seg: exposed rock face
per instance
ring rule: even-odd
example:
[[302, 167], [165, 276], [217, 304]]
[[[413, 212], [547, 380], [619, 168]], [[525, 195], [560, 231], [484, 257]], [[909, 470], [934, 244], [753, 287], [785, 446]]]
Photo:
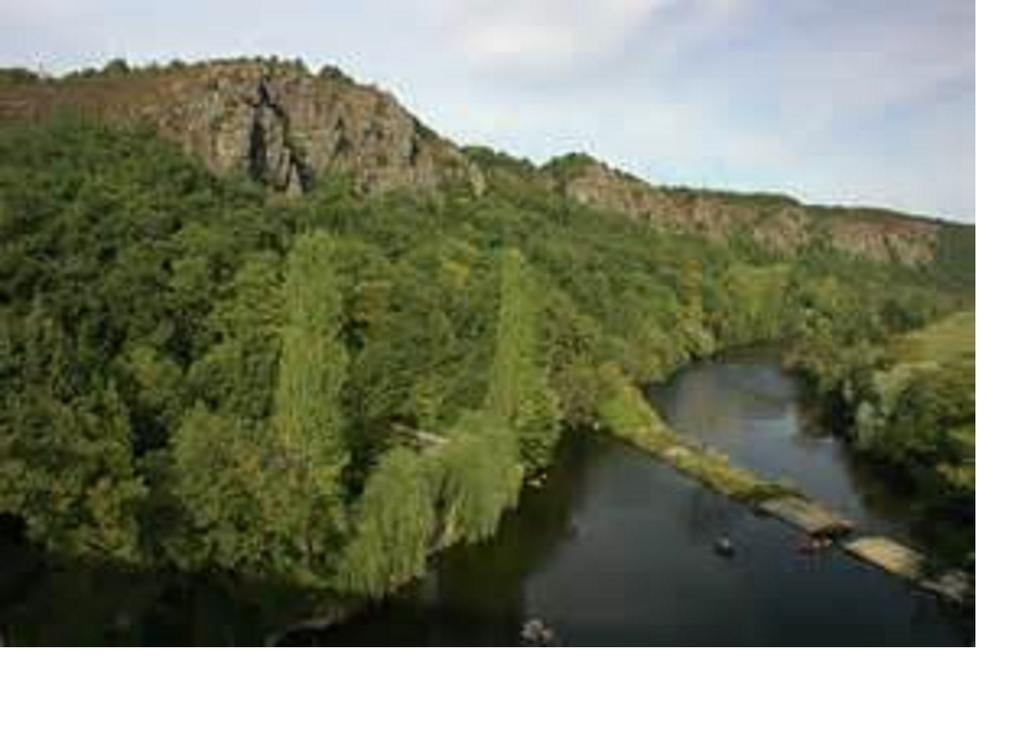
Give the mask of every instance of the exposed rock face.
[[[337, 71], [313, 75], [294, 62], [219, 61], [114, 75], [82, 76], [55, 81], [34, 81], [29, 74], [0, 85], [0, 121], [41, 121], [63, 107], [89, 118], [120, 124], [149, 123], [163, 136], [181, 144], [217, 174], [244, 173], [278, 190], [298, 195], [332, 174], [348, 174], [361, 192], [372, 194], [400, 188], [432, 191], [448, 183], [468, 185], [478, 195], [485, 187], [484, 176], [466, 153], [424, 126], [389, 94], [354, 82]], [[586, 156], [570, 155], [537, 169], [524, 160], [506, 168], [487, 166], [489, 176], [525, 176], [582, 204], [617, 212], [660, 228], [724, 243], [738, 237], [780, 254], [794, 255], [810, 245], [821, 244], [875, 260], [917, 264], [931, 262], [942, 223], [885, 211], [812, 207], [780, 195], [736, 194], [654, 186]]]
[[832, 214], [827, 224], [833, 245], [842, 250], [878, 259], [886, 259], [886, 251], [890, 260], [910, 264], [930, 262], [934, 256], [934, 246], [937, 240], [940, 225], [931, 221], [892, 214], [870, 219], [857, 220], [855, 213]]
[[748, 195], [656, 187], [595, 160], [577, 156], [568, 166], [557, 161], [547, 166], [566, 195], [579, 203], [617, 212], [664, 229], [707, 237], [711, 241], [727, 242], [734, 237], [744, 237], [768, 250], [783, 254], [795, 254], [805, 247], [817, 242], [857, 255], [883, 261], [916, 264], [932, 261], [940, 223], [890, 212], [812, 207], [782, 196], [756, 194]]
[[398, 104], [390, 94], [355, 83], [339, 75], [312, 75], [296, 64], [249, 61], [222, 61], [109, 77], [82, 78], [0, 87], [0, 119], [42, 119], [63, 106], [91, 118], [117, 123], [146, 122], [203, 160], [214, 173], [243, 172], [281, 191], [299, 192], [310, 188], [318, 179], [337, 173], [350, 174], [361, 191], [373, 193], [404, 187], [432, 189], [449, 182], [462, 182], [481, 190], [483, 177], [453, 144], [439, 137]]

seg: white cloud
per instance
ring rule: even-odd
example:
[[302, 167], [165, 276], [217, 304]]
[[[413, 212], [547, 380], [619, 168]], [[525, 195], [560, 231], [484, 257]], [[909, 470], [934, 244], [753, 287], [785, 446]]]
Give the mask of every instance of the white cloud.
[[723, 19], [738, 5], [738, 0], [688, 0], [682, 3], [665, 0], [522, 0], [518, 2], [496, 2], [492, 0], [448, 0], [444, 5], [450, 38], [467, 63], [480, 72], [532, 75], [563, 75], [603, 61], [622, 53], [632, 41], [645, 41], [641, 35], [655, 23], [661, 14], [670, 11], [677, 15], [683, 10], [694, 35]]
[[0, 63], [47, 67], [55, 72], [121, 55], [138, 64], [157, 59], [264, 54], [304, 57], [311, 66], [333, 62], [363, 80], [384, 86], [440, 132], [466, 143], [482, 142], [536, 159], [579, 148], [661, 182], [792, 191], [822, 202], [849, 198], [860, 191], [870, 202], [973, 218], [974, 4], [960, 0], [779, 0], [768, 3], [746, 0], [396, 0], [374, 3], [339, 3], [334, 0], [295, 0], [287, 4], [249, 0], [142, 2], [138, 0], [8, 0], [0, 5], [0, 26], [6, 31]]

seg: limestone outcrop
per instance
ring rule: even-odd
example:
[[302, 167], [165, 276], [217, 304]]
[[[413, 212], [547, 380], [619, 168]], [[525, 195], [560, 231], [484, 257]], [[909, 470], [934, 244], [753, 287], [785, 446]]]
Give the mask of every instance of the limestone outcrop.
[[792, 255], [817, 242], [863, 257], [912, 265], [931, 262], [941, 226], [940, 222], [884, 211], [807, 206], [785, 196], [762, 194], [741, 194], [655, 186], [586, 156], [576, 155], [551, 162], [546, 168], [566, 196], [579, 203], [620, 213], [663, 229], [705, 237], [712, 241], [727, 242], [734, 238], [744, 238], [767, 250], [784, 255]]
[[[299, 62], [242, 59], [173, 65], [161, 68], [80, 73], [57, 80], [39, 79], [30, 72], [0, 74], [0, 122], [38, 122], [62, 110], [114, 124], [149, 124], [162, 136], [180, 144], [218, 174], [244, 173], [274, 189], [297, 195], [336, 174], [348, 175], [359, 192], [369, 195], [404, 188], [430, 192], [448, 184], [464, 185], [479, 195], [485, 190], [488, 176], [500, 186], [509, 175], [557, 191], [577, 203], [621, 214], [665, 230], [702, 237], [722, 245], [738, 239], [788, 257], [814, 245], [830, 246], [857, 256], [917, 266], [932, 261], [943, 222], [888, 211], [810, 206], [780, 195], [734, 193], [655, 186], [585, 155], [569, 154], [540, 167], [480, 148], [461, 149], [425, 126], [389, 93], [355, 82], [332, 66], [312, 74]], [[476, 165], [474, 154], [499, 164]]]
[[336, 71], [313, 74], [297, 63], [241, 60], [209, 62], [113, 75], [105, 74], [0, 86], [0, 120], [42, 120], [62, 108], [89, 118], [117, 124], [146, 123], [202, 160], [215, 174], [244, 173], [278, 190], [296, 193], [310, 189], [319, 179], [338, 173], [350, 175], [360, 192], [377, 193], [398, 188], [434, 189], [446, 183], [464, 183], [479, 191], [484, 183], [480, 174], [457, 147], [430, 130], [386, 92], [353, 81]]

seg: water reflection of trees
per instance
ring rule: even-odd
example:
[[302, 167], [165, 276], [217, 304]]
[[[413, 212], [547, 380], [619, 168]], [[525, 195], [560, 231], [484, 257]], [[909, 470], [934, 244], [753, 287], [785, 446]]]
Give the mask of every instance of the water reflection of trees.
[[[6, 644], [42, 646], [171, 645], [262, 645], [269, 636], [293, 619], [311, 614], [323, 599], [272, 583], [247, 583], [236, 578], [143, 572], [116, 566], [58, 562], [30, 547], [1, 553], [4, 570], [0, 575], [0, 629]], [[17, 582], [9, 581], [17, 573]]]
[[651, 391], [652, 399], [674, 427], [710, 443], [735, 441], [745, 433], [748, 419], [776, 419], [784, 417], [790, 407], [791, 397], [785, 378], [781, 380], [777, 365], [769, 363], [752, 362], [735, 364], [712, 364], [685, 369], [676, 376], [668, 387]]
[[723, 534], [731, 534], [737, 522], [741, 520], [746, 510], [722, 496], [695, 486], [689, 493], [686, 510], [682, 512], [686, 527], [686, 535], [707, 543], [710, 548], [714, 540]]
[[584, 499], [588, 471], [603, 454], [615, 448], [592, 436], [571, 435], [562, 441], [545, 485], [538, 488], [525, 487], [516, 510], [506, 513], [495, 536], [483, 543], [451, 547], [433, 561], [430, 574], [382, 603], [376, 604], [342, 626], [300, 640], [318, 644], [411, 645], [504, 645], [517, 643], [526, 610], [525, 590], [530, 576], [555, 554], [559, 546], [575, 535], [573, 519]]
[[588, 467], [605, 451], [612, 449], [595, 438], [573, 437], [564, 443], [554, 463], [554, 469], [545, 485], [537, 489], [525, 489], [518, 508], [504, 517], [498, 534], [491, 541], [472, 547], [461, 547], [438, 562], [439, 590], [447, 606], [462, 610], [471, 608], [497, 621], [502, 619], [515, 625], [517, 631], [525, 610], [525, 589], [528, 577], [538, 570], [564, 542], [572, 538], [578, 529], [572, 520], [584, 498]]
[[[254, 583], [227, 576], [203, 576], [137, 571], [115, 566], [57, 562], [10, 536], [0, 552], [0, 630], [6, 643], [24, 645], [260, 645], [292, 623], [312, 617], [341, 600], [264, 582]], [[573, 532], [572, 516], [581, 496], [587, 466], [606, 446], [595, 440], [570, 438], [563, 444], [547, 486], [525, 489], [518, 509], [505, 515], [498, 535], [483, 544], [453, 547], [434, 561], [431, 576], [409, 586], [382, 603], [368, 605], [348, 623], [320, 631], [298, 631], [281, 639], [288, 644], [495, 644], [515, 642], [522, 621], [526, 580]]]

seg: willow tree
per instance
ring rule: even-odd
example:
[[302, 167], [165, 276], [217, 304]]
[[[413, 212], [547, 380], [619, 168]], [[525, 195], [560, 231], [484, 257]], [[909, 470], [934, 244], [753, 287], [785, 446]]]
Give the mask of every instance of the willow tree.
[[516, 249], [510, 248], [503, 251], [501, 266], [501, 301], [499, 310], [495, 352], [486, 404], [487, 410], [506, 422], [514, 431], [518, 439], [520, 455], [528, 467], [535, 468], [545, 464], [557, 439], [561, 414], [557, 396], [550, 385], [540, 343], [537, 314], [540, 295], [531, 279], [523, 255]]
[[363, 595], [381, 596], [402, 583], [425, 572], [428, 552], [435, 533], [434, 506], [439, 463], [429, 454], [419, 455], [405, 447], [397, 447], [386, 453], [369, 479], [355, 511], [354, 537], [346, 548], [345, 565], [345, 587]]
[[491, 536], [497, 529], [503, 510], [516, 505], [523, 476], [515, 434], [506, 422], [492, 412], [465, 412], [450, 434], [450, 442], [439, 452], [440, 470], [438, 494], [440, 541], [445, 547], [459, 540], [478, 541]]

